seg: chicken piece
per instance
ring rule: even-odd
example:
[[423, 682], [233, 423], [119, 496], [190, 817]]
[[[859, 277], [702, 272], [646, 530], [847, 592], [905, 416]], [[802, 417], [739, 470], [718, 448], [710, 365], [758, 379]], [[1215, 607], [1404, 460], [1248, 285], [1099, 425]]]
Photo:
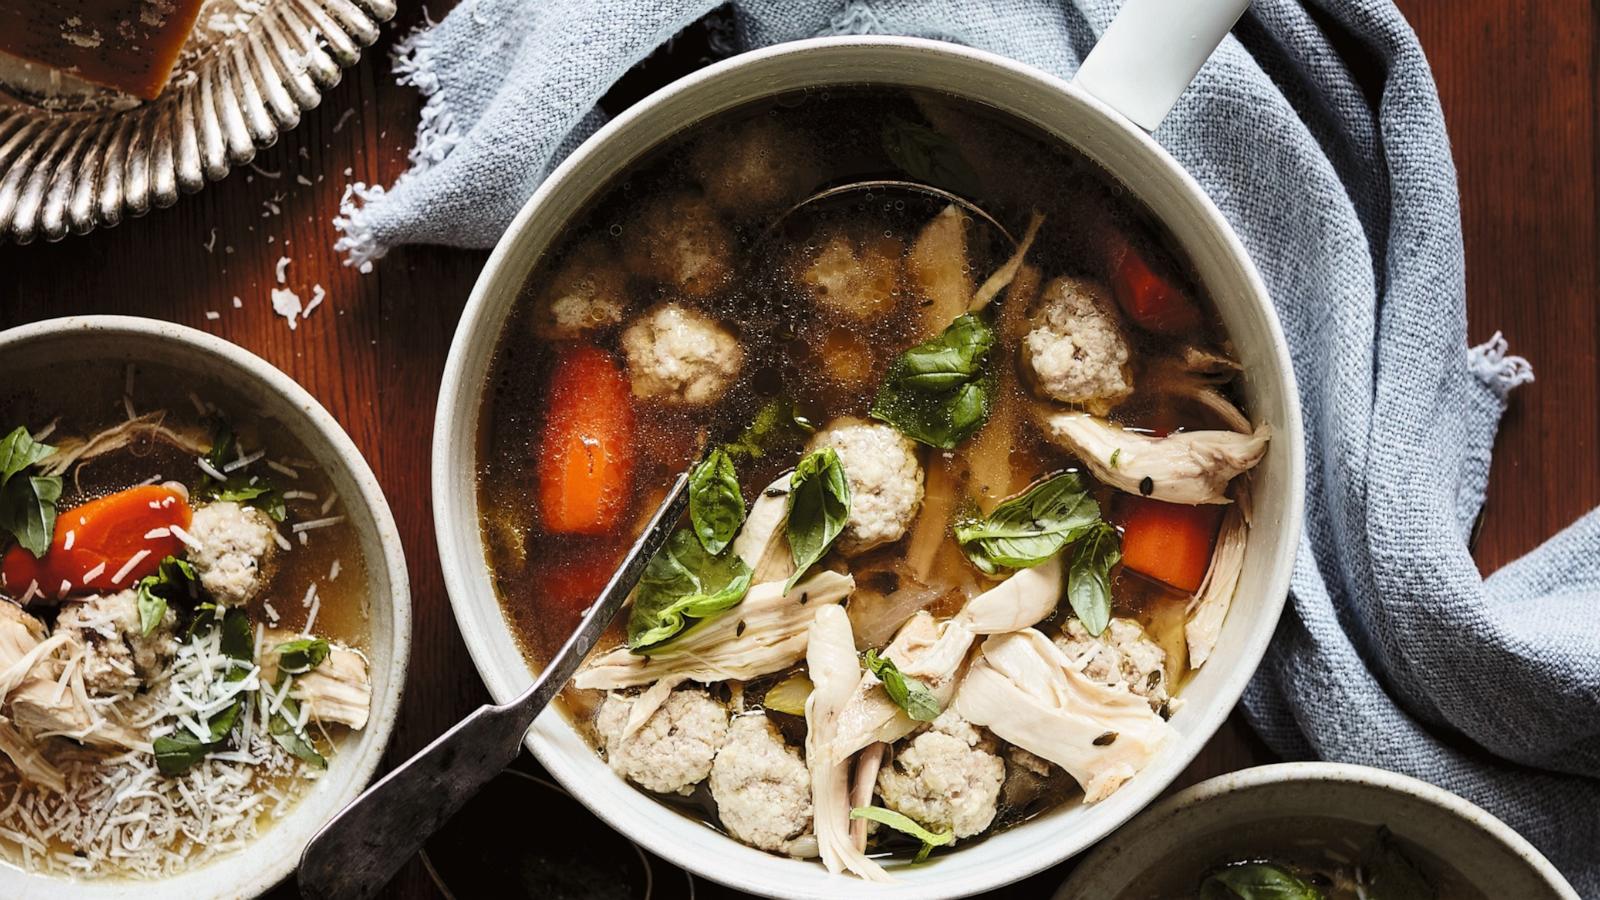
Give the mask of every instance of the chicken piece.
[[71, 631], [85, 648], [82, 663], [85, 685], [92, 693], [108, 695], [137, 690], [154, 680], [177, 652], [175, 632], [176, 613], [169, 607], [150, 634], [143, 634], [136, 590], [129, 589], [108, 595], [93, 595], [64, 605], [57, 619], [57, 630]]
[[622, 736], [634, 699], [615, 692], [608, 695], [597, 716], [596, 728], [603, 740], [608, 763], [614, 771], [643, 788], [660, 793], [687, 795], [710, 774], [715, 756], [724, 743], [728, 732], [728, 709], [702, 690], [685, 689], [673, 692], [655, 713], [630, 737]]
[[714, 293], [729, 281], [733, 268], [733, 233], [711, 205], [696, 192], [678, 191], [660, 195], [648, 201], [625, 228], [624, 263], [633, 274], [661, 283], [687, 297], [704, 298]]
[[781, 580], [754, 585], [739, 605], [697, 625], [649, 655], [635, 654], [623, 645], [592, 660], [573, 678], [577, 688], [609, 690], [646, 685], [676, 675], [705, 684], [729, 680], [745, 681], [791, 667], [806, 654], [807, 630], [818, 607], [841, 603], [854, 588], [854, 579], [847, 575], [825, 570], [812, 574], [785, 594]]
[[1090, 635], [1078, 618], [1069, 619], [1055, 643], [1084, 675], [1103, 684], [1124, 686], [1134, 693], [1146, 698], [1153, 710], [1160, 711], [1169, 703], [1169, 679], [1165, 652], [1135, 620], [1120, 617], [1111, 619], [1105, 631], [1098, 637]]
[[932, 831], [952, 829], [956, 838], [972, 837], [988, 828], [997, 811], [1000, 790], [1006, 770], [994, 742], [949, 709], [932, 722], [931, 727], [912, 738], [896, 751], [892, 763], [878, 775], [877, 789], [886, 807], [901, 813]]
[[784, 532], [792, 472], [783, 474], [765, 487], [752, 505], [744, 523], [732, 544], [733, 551], [752, 571], [752, 584], [758, 584], [770, 581], [784, 581], [793, 574], [794, 565]]
[[21, 734], [12, 722], [4, 717], [0, 717], [0, 754], [9, 759], [24, 782], [42, 785], [62, 794], [66, 789], [65, 778], [62, 772], [40, 752], [37, 746]]
[[1047, 637], [1032, 628], [986, 638], [979, 659], [971, 666], [954, 699], [954, 710], [968, 721], [983, 726], [1002, 739], [1064, 768], [1084, 789], [1086, 803], [1103, 800], [1146, 765], [1175, 734], [1170, 725], [1150, 709], [1148, 702], [1125, 687], [1100, 684], [1082, 673]]
[[878, 321], [891, 312], [900, 300], [901, 261], [905, 246], [897, 239], [879, 232], [859, 234], [836, 229], [804, 247], [796, 264], [797, 281], [820, 310], [857, 322]]
[[712, 403], [720, 399], [739, 372], [743, 359], [743, 351], [736, 338], [715, 320], [699, 312], [673, 302], [654, 307], [628, 327], [621, 336], [621, 346], [626, 356], [634, 396], [676, 405], [697, 406]]
[[969, 601], [953, 619], [975, 634], [1003, 633], [1029, 627], [1048, 617], [1060, 604], [1063, 579], [1062, 554], [1056, 554], [1039, 565], [1019, 570], [1002, 582]]
[[1097, 282], [1064, 276], [1048, 283], [1031, 318], [1031, 327], [1020, 344], [1024, 371], [1037, 392], [1050, 399], [1078, 405], [1102, 416], [1133, 393], [1130, 348], [1112, 309], [1106, 289]]
[[1191, 669], [1199, 669], [1212, 654], [1241, 576], [1248, 534], [1251, 499], [1248, 479], [1241, 479], [1236, 490], [1236, 500], [1223, 517], [1210, 565], [1202, 582], [1186, 609], [1185, 636]]
[[966, 312], [975, 290], [968, 248], [969, 217], [953, 203], [946, 207], [923, 227], [904, 258], [908, 285], [917, 296], [926, 302], [921, 311], [922, 337], [931, 337], [940, 333], [957, 317]]
[[42, 622], [16, 604], [8, 601], [0, 601], [0, 672], [4, 672], [45, 639], [46, 633]]
[[267, 582], [278, 550], [274, 537], [276, 529], [272, 519], [263, 511], [231, 501], [218, 501], [194, 509], [189, 532], [197, 545], [189, 548], [188, 561], [194, 566], [203, 588], [222, 605], [241, 605], [253, 598]]
[[1082, 460], [1097, 480], [1128, 493], [1150, 497], [1160, 501], [1192, 505], [1230, 503], [1225, 491], [1234, 477], [1254, 467], [1264, 456], [1272, 429], [1264, 423], [1248, 434], [1226, 431], [1190, 431], [1155, 437], [1126, 430], [1105, 420], [1080, 412], [1054, 412], [1043, 415], [1040, 423], [1046, 437]]
[[830, 605], [818, 609], [809, 629], [806, 653], [808, 672], [814, 686], [806, 702], [806, 761], [811, 780], [815, 832], [822, 860], [831, 873], [849, 871], [868, 881], [888, 882], [893, 880], [879, 864], [857, 849], [851, 835], [850, 804], [850, 756], [839, 756], [833, 751], [840, 715], [858, 688], [861, 672], [847, 615], [842, 608]]
[[760, 215], [800, 201], [821, 177], [815, 151], [806, 136], [768, 116], [753, 119], [708, 135], [692, 151], [689, 158], [690, 171], [703, 189], [707, 200], [717, 208], [736, 218]]
[[573, 339], [620, 324], [628, 307], [626, 277], [614, 253], [601, 241], [592, 238], [577, 245], [563, 258], [537, 297], [532, 316], [534, 334], [547, 340]]
[[914, 443], [890, 426], [844, 417], [835, 420], [811, 438], [808, 451], [832, 447], [838, 454], [851, 488], [850, 515], [837, 547], [847, 555], [856, 555], [902, 538], [916, 516], [924, 495], [923, 474]]
[[1252, 430], [1249, 419], [1218, 390], [1241, 372], [1240, 364], [1226, 357], [1191, 345], [1185, 347], [1178, 356], [1159, 358], [1148, 367], [1142, 381], [1144, 388], [1166, 398], [1177, 398], [1189, 400], [1209, 410], [1230, 429], [1244, 434]]
[[[363, 729], [369, 718], [372, 690], [368, 661], [362, 653], [337, 642], [330, 641], [328, 657], [310, 671], [294, 675], [291, 696], [308, 708], [312, 717], [323, 724], [339, 723], [356, 730]], [[262, 683], [269, 685], [276, 683], [281, 645], [304, 636], [287, 630], [269, 629], [264, 634], [260, 662]]]
[[793, 841], [807, 831], [811, 824], [812, 806], [809, 772], [797, 749], [790, 747], [764, 713], [757, 712], [734, 717], [728, 727], [726, 741], [717, 753], [709, 774], [710, 789], [722, 824], [735, 839], [773, 853], [789, 853]]

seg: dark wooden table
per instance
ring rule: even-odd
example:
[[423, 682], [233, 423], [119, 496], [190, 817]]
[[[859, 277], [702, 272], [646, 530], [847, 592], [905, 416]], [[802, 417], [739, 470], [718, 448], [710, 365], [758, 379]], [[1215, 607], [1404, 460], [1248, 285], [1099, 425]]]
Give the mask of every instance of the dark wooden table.
[[[386, 490], [404, 539], [414, 592], [415, 630], [407, 697], [389, 759], [404, 758], [487, 698], [452, 622], [437, 563], [428, 490], [429, 438], [437, 387], [450, 336], [486, 253], [425, 247], [397, 250], [364, 277], [340, 264], [330, 223], [347, 180], [388, 184], [403, 170], [419, 105], [415, 92], [394, 86], [383, 47], [368, 56], [300, 127], [258, 157], [259, 172], [246, 168], [178, 205], [110, 230], [48, 246], [0, 247], [0, 326], [71, 313], [120, 313], [167, 319], [219, 334], [259, 354], [297, 379], [325, 404], [366, 454]], [[1600, 502], [1600, 176], [1600, 41], [1600, 8], [1584, 0], [1401, 0], [1435, 66], [1460, 174], [1467, 257], [1471, 339], [1476, 342], [1499, 330], [1537, 369], [1538, 382], [1518, 390], [1500, 437], [1476, 559], [1485, 573], [1505, 564]], [[1182, 777], [1188, 783], [1273, 758], [1236, 715]], [[292, 333], [272, 312], [268, 296], [279, 256], [289, 256], [288, 283], [306, 297], [316, 283], [327, 290], [326, 303]], [[394, 881], [389, 896], [414, 899], [440, 896], [419, 864], [414, 862]], [[1023, 883], [1005, 896], [1041, 897], [1061, 879], [1059, 871]], [[421, 20], [418, 5], [408, 3], [387, 40]], [[708, 886], [698, 896], [728, 896]], [[286, 885], [274, 897], [295, 896]]]

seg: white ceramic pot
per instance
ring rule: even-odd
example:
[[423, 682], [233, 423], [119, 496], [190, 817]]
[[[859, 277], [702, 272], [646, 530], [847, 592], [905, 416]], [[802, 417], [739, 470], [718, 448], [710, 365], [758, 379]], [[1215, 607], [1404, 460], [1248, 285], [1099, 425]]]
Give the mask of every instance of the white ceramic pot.
[[[1112, 797], [1091, 807], [1073, 803], [920, 867], [893, 867], [899, 885], [870, 885], [827, 873], [821, 864], [784, 859], [746, 847], [661, 805], [619, 779], [556, 711], [546, 712], [529, 733], [528, 745], [551, 774], [596, 814], [646, 848], [696, 873], [753, 893], [796, 898], [934, 898], [966, 895], [1025, 877], [1088, 847], [1149, 803], [1185, 767], [1228, 715], [1265, 650], [1284, 602], [1303, 511], [1303, 443], [1300, 415], [1288, 351], [1263, 285], [1235, 234], [1193, 180], [1144, 130], [1084, 89], [1008, 59], [946, 43], [905, 38], [850, 37], [806, 40], [742, 55], [688, 76], [637, 104], [583, 143], [534, 194], [497, 246], [474, 289], [453, 343], [439, 399], [433, 449], [433, 493], [436, 530], [447, 589], [466, 644], [491, 694], [502, 703], [531, 685], [534, 674], [503, 619], [486, 563], [475, 485], [480, 407], [495, 343], [528, 274], [563, 228], [612, 177], [664, 139], [697, 121], [746, 102], [797, 89], [868, 83], [943, 91], [995, 107], [1058, 137], [1098, 162], [1165, 223], [1214, 299], [1245, 370], [1243, 390], [1251, 414], [1274, 427], [1273, 441], [1255, 476], [1256, 515], [1239, 590], [1212, 660], [1185, 690], [1186, 703], [1172, 721], [1181, 739]], [[1161, 64], [1169, 75], [1122, 92], [1131, 112], [1150, 125], [1157, 121], [1244, 6], [1235, 0], [1130, 0], [1107, 45], [1150, 50], [1122, 25], [1161, 32], [1173, 51]], [[1116, 85], [1117, 59], [1103, 58], [1084, 68], [1098, 83]], [[1199, 24], [1182, 12], [1185, 7], [1210, 11]], [[1166, 11], [1169, 20], [1152, 25], [1143, 18]]]
[[1524, 900], [1579, 900], [1575, 890], [1536, 849], [1496, 817], [1452, 793], [1407, 776], [1363, 766], [1313, 762], [1263, 766], [1219, 776], [1186, 789], [1145, 812], [1086, 857], [1055, 896], [1055, 900], [1113, 900], [1141, 876], [1158, 866], [1180, 864], [1187, 849], [1206, 848], [1213, 852], [1237, 852], [1242, 848], [1219, 846], [1227, 833], [1286, 818], [1305, 818], [1366, 826], [1387, 825], [1398, 837], [1426, 851], [1488, 897]]
[[292, 379], [262, 359], [229, 342], [194, 329], [149, 319], [114, 316], [81, 316], [44, 321], [0, 332], [0, 380], [13, 385], [24, 377], [68, 377], [78, 365], [107, 362], [159, 364], [226, 387], [252, 414], [290, 433], [325, 470], [337, 490], [369, 570], [372, 704], [367, 728], [348, 736], [321, 778], [282, 819], [273, 823], [249, 847], [163, 881], [110, 880], [69, 882], [0, 865], [0, 896], [12, 900], [51, 900], [69, 895], [84, 900], [214, 900], [258, 896], [292, 873], [307, 842], [323, 824], [358, 795], [372, 777], [388, 743], [400, 705], [410, 645], [410, 598], [407, 571], [398, 532], [378, 483], [361, 454], [332, 416]]

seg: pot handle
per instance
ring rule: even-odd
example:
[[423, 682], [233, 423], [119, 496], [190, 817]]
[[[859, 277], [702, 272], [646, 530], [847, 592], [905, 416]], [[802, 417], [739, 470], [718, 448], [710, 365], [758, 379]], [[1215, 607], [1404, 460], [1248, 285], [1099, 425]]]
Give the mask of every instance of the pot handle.
[[1246, 9], [1251, 0], [1127, 0], [1081, 66], [1073, 82], [1147, 131], [1153, 131], [1179, 98], [1197, 72]]

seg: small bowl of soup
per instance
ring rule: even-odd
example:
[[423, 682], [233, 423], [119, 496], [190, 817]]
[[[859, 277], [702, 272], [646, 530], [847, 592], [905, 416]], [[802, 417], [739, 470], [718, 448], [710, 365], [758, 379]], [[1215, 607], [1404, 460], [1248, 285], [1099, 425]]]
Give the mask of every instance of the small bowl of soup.
[[1514, 897], [1529, 900], [1574, 900], [1578, 895], [1548, 860], [1506, 824], [1461, 797], [1418, 780], [1380, 769], [1332, 763], [1292, 763], [1258, 767], [1210, 779], [1174, 795], [1135, 819], [1085, 858], [1056, 895], [1057, 900], [1202, 900], [1265, 897], [1305, 900], [1382, 900], [1390, 897], [1447, 900], [1485, 900]]
[[309, 837], [369, 781], [387, 744], [398, 709], [409, 642], [408, 579], [393, 519], [372, 472], [335, 420], [289, 377], [236, 345], [188, 328], [147, 319], [91, 316], [56, 319], [0, 332], [0, 493], [0, 763], [0, 894], [11, 898], [80, 897], [220, 898], [259, 895], [291, 873]]
[[568, 636], [679, 472], [691, 471], [692, 507], [599, 647], [528, 736], [531, 749], [571, 794], [637, 843], [683, 867], [753, 893], [793, 897], [937, 897], [966, 895], [1024, 877], [1092, 844], [1156, 796], [1219, 727], [1260, 658], [1282, 605], [1300, 521], [1302, 455], [1298, 407], [1285, 346], [1257, 276], [1215, 209], [1144, 134], [1126, 123], [1109, 128], [1095, 100], [1044, 74], [981, 52], [909, 38], [811, 40], [746, 55], [686, 78], [621, 116], [574, 154], [531, 200], [491, 258], [457, 332], [440, 399], [434, 446], [435, 515], [447, 584], [462, 633], [492, 694], [504, 701], [522, 690]]

